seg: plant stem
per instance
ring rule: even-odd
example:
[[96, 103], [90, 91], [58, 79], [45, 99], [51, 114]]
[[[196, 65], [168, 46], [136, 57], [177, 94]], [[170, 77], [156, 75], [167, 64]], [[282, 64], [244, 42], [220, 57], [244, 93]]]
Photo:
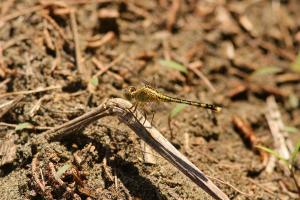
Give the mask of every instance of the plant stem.
[[291, 176], [296, 186], [298, 192], [299, 198], [300, 196], [300, 187], [295, 176], [294, 169], [294, 167], [292, 166], [290, 167], [289, 167], [291, 174]]

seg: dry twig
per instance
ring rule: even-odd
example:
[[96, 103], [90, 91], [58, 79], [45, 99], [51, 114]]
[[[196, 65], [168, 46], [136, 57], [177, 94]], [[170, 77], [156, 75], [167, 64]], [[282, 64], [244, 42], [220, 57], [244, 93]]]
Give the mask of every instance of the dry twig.
[[102, 38], [96, 40], [88, 41], [87, 47], [92, 48], [98, 48], [103, 45], [110, 42], [111, 41], [115, 38], [115, 33], [111, 31], [109, 31], [109, 32], [105, 34]]
[[230, 187], [239, 193], [245, 196], [250, 197], [253, 195], [251, 194], [249, 194], [244, 192], [240, 190], [239, 189], [228, 182], [225, 181], [211, 176], [208, 176], [209, 178], [217, 181]]
[[6, 23], [7, 22], [20, 16], [33, 13], [34, 12], [36, 12], [43, 9], [46, 6], [42, 5], [39, 5], [35, 6], [21, 10], [22, 11], [17, 11], [11, 14], [9, 14], [5, 16], [1, 17], [0, 22], [0, 27]]
[[65, 34], [63, 29], [61, 28], [60, 27], [53, 18], [49, 16], [47, 12], [41, 12], [40, 15], [48, 21], [57, 31], [61, 37], [62, 38], [66, 41], [68, 41], [68, 38], [66, 36], [66, 34]]
[[70, 14], [71, 25], [73, 34], [73, 38], [75, 45], [76, 63], [76, 65], [78, 69], [80, 74], [83, 75], [84, 75], [86, 70], [85, 70], [83, 65], [82, 62], [81, 50], [80, 48], [79, 41], [78, 28], [76, 20], [75, 10], [71, 9]]
[[194, 66], [192, 65], [188, 65], [188, 69], [189, 69], [193, 72], [200, 78], [203, 80], [203, 81], [211, 91], [213, 93], [217, 92], [216, 91], [215, 87], [212, 84], [206, 76], [199, 70]]
[[180, 6], [181, 0], [173, 0], [172, 3], [172, 5], [169, 11], [167, 18], [167, 25], [166, 25], [168, 30], [171, 31], [172, 31], [173, 28], [176, 22], [177, 14], [180, 8]]
[[22, 100], [24, 96], [21, 96], [17, 97], [14, 99], [4, 104], [0, 105], [0, 119], [10, 110], [14, 107]]
[[2, 49], [3, 47], [3, 51], [10, 47], [15, 45], [19, 42], [25, 40], [29, 38], [29, 36], [23, 34], [16, 36], [9, 40], [4, 43]]
[[[229, 200], [228, 196], [224, 193], [209, 179], [193, 164], [172, 145], [167, 139], [162, 136], [158, 130], [151, 126], [151, 125], [148, 121], [144, 119], [143, 115], [138, 112], [135, 116], [131, 111], [127, 110], [133, 105], [127, 101], [117, 98], [107, 100], [97, 108], [81, 116], [48, 131], [36, 137], [36, 141], [41, 144], [48, 142], [50, 140], [56, 140], [67, 134], [69, 134], [75, 130], [83, 128], [96, 120], [106, 116], [117, 116], [119, 120], [125, 123], [129, 127], [142, 139], [158, 153], [188, 177], [210, 195], [216, 199]], [[141, 122], [145, 121], [145, 123]]]
[[98, 77], [102, 75], [103, 73], [107, 72], [111, 74], [115, 77], [120, 80], [120, 79], [122, 80], [124, 79], [120, 76], [109, 71], [109, 69], [119, 62], [124, 58], [124, 54], [122, 54], [120, 55], [112, 61], [112, 62], [105, 66], [102, 66], [102, 65], [99, 60], [94, 57], [92, 60], [92, 62], [101, 70], [94, 75], [97, 77]]
[[48, 87], [35, 89], [35, 90], [20, 91], [14, 92], [5, 93], [0, 95], [0, 98], [3, 98], [9, 96], [20, 95], [24, 95], [36, 93], [43, 92], [51, 90], [59, 89], [62, 87], [60, 86], [50, 86]]
[[1, 138], [0, 139], [0, 167], [8, 163], [12, 163], [17, 157], [16, 153], [17, 151], [17, 146], [15, 143], [16, 138], [17, 140], [17, 136], [12, 134], [9, 134], [8, 136]]
[[268, 157], [268, 154], [264, 151], [255, 147], [257, 146], [259, 142], [253, 130], [249, 124], [242, 118], [238, 116], [233, 116], [232, 119], [232, 121], [235, 127], [237, 128], [244, 139], [249, 142], [253, 151], [258, 151], [264, 166], [266, 165]]
[[37, 153], [32, 160], [32, 165], [31, 163], [32, 167], [32, 172], [34, 183], [36, 187], [37, 190], [43, 192], [45, 192], [45, 184], [41, 182], [38, 174], [39, 164], [38, 158], [39, 154]]
[[[31, 126], [29, 126], [23, 129], [27, 129], [28, 131], [28, 129], [33, 130], [39, 130], [43, 131], [51, 129], [51, 127], [35, 126], [29, 125]], [[18, 127], [18, 125], [16, 124], [11, 124], [3, 122], [0, 122], [0, 126], [4, 126], [14, 128], [14, 129]]]
[[140, 143], [143, 155], [143, 159], [145, 164], [156, 164], [156, 159], [152, 150], [144, 141], [141, 141]]
[[[274, 143], [275, 150], [284, 158], [288, 160], [290, 156], [290, 154], [293, 150], [294, 149], [292, 143], [288, 138], [288, 133], [284, 130], [285, 127], [281, 118], [281, 115], [279, 109], [273, 96], [267, 98], [267, 109], [266, 118], [272, 134]], [[270, 173], [272, 172], [275, 165], [273, 162], [277, 160], [275, 159], [270, 159], [270, 160], [266, 169], [267, 172]]]

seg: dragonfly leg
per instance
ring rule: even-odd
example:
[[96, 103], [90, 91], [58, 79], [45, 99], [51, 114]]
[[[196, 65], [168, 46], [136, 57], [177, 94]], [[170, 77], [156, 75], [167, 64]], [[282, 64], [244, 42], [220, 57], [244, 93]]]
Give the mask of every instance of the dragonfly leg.
[[147, 114], [145, 110], [143, 110], [144, 120], [144, 122], [142, 124], [144, 125], [147, 120]]
[[153, 123], [155, 112], [153, 110], [152, 113], [151, 123], [150, 123], [152, 127]]
[[139, 105], [139, 103], [137, 102], [134, 107], [133, 112], [135, 113], [137, 109], [137, 108]]
[[143, 113], [144, 120], [142, 124], [144, 125], [147, 119], [147, 114], [145, 108], [145, 104], [144, 103], [140, 103], [140, 107]]
[[[135, 112], [137, 108], [139, 103], [138, 102], [134, 102], [130, 108], [128, 108], [130, 111], [134, 113]], [[132, 109], [133, 109], [133, 110], [132, 111]]]
[[150, 107], [152, 107], [151, 111], [152, 115], [151, 122], [151, 127], [153, 124], [153, 122], [155, 114], [155, 110], [159, 108], [158, 107], [160, 103], [161, 102], [156, 102], [155, 104], [152, 102], [151, 101], [152, 106]]
[[[145, 109], [144, 111], [144, 120], [143, 125], [145, 125], [145, 123], [147, 120], [147, 114]], [[150, 126], [143, 126], [146, 128], [151, 128], [152, 126], [152, 122], [151, 120]], [[153, 117], [152, 118], [153, 120]]]

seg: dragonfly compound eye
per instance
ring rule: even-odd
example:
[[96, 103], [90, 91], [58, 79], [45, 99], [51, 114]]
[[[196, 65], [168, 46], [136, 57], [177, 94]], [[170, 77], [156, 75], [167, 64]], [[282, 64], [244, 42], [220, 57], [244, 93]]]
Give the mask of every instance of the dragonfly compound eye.
[[131, 93], [136, 91], [136, 88], [132, 86], [130, 87], [129, 87], [128, 91]]
[[127, 88], [123, 90], [124, 96], [127, 100], [132, 100], [133, 96], [134, 95], [132, 93], [137, 90], [133, 87], [128, 87], [130, 88]]

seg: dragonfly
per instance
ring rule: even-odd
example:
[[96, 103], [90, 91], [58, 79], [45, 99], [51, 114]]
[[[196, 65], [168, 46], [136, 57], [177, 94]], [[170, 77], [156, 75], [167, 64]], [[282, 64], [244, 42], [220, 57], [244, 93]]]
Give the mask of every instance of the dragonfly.
[[144, 107], [145, 104], [155, 102], [157, 103], [162, 102], [169, 102], [176, 103], [185, 104], [210, 110], [214, 112], [221, 112], [223, 107], [212, 104], [205, 103], [194, 101], [187, 100], [169, 96], [161, 92], [155, 88], [147, 84], [146, 83], [143, 87], [137, 88], [133, 86], [129, 86], [129, 87], [124, 89], [124, 94], [125, 98], [129, 100], [134, 102], [132, 108], [134, 108], [134, 112], [138, 106], [140, 106]]

